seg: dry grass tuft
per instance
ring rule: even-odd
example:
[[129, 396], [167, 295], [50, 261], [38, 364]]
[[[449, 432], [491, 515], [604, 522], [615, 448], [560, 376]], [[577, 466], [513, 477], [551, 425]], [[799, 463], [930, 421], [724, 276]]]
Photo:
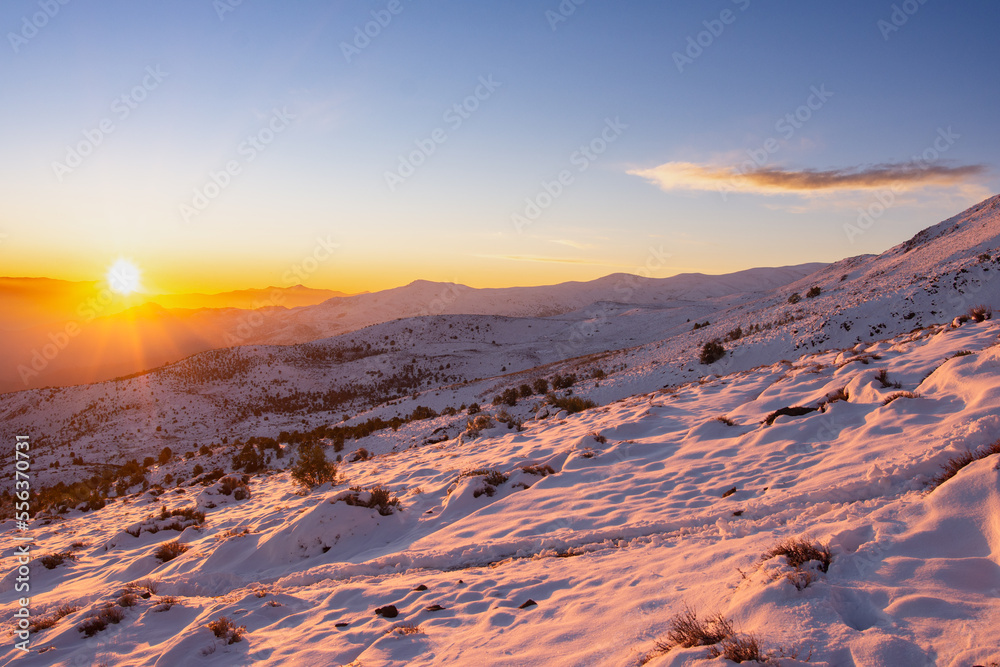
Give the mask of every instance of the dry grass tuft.
[[175, 541], [165, 543], [160, 545], [154, 553], [155, 557], [164, 563], [174, 559], [184, 553], [190, 548], [186, 545], [182, 544], [175, 540]]
[[33, 634], [45, 629], [55, 626], [62, 618], [79, 610], [79, 607], [65, 604], [44, 615], [32, 617], [28, 627], [29, 632]]
[[656, 646], [659, 651], [666, 652], [675, 647], [685, 648], [689, 647], [713, 645], [734, 634], [733, 624], [718, 613], [701, 620], [692, 609], [688, 608], [676, 615], [670, 621], [670, 626], [665, 641], [658, 641]]
[[217, 638], [225, 639], [227, 644], [233, 644], [242, 641], [246, 630], [246, 626], [236, 626], [227, 616], [221, 616], [220, 618], [208, 623], [207, 626]]
[[827, 572], [833, 558], [832, 553], [828, 545], [817, 545], [802, 539], [792, 538], [784, 541], [773, 547], [763, 554], [761, 561], [765, 561], [778, 556], [784, 556], [789, 566], [798, 569], [811, 560], [820, 562], [819, 568], [823, 573]]
[[951, 458], [944, 464], [943, 471], [934, 478], [930, 483], [929, 493], [956, 475], [961, 469], [974, 462], [995, 454], [1000, 453], [1000, 440], [975, 451], [966, 451]]
[[920, 398], [919, 394], [914, 393], [909, 391], [904, 391], [902, 392], [896, 392], [892, 394], [883, 400], [883, 406], [885, 406], [900, 398]]

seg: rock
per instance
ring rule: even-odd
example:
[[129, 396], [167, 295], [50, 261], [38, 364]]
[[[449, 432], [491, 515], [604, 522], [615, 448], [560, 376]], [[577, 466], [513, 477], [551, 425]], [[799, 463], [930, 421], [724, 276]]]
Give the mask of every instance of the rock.
[[382, 617], [387, 618], [396, 618], [399, 614], [398, 609], [393, 605], [385, 605], [387, 606], [380, 607], [375, 610], [375, 614]]
[[529, 598], [529, 599], [519, 606], [519, 609], [524, 609], [532, 607], [537, 605], [537, 604], [534, 600]]
[[428, 590], [427, 586], [422, 584], [419, 585], [412, 589], [412, 591], [416, 592], [420, 592]]
[[438, 611], [443, 610], [446, 608], [442, 606], [437, 604], [434, 604], [427, 607], [426, 607], [424, 611], [429, 612], [434, 612]]
[[346, 622], [339, 622], [335, 623], [335, 628], [339, 628], [348, 627], [350, 623]]

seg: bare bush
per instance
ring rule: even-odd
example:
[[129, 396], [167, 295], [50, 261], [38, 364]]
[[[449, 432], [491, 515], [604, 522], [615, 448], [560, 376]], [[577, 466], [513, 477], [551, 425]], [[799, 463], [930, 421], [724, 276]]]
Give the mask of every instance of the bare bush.
[[175, 541], [164, 543], [159, 546], [154, 553], [154, 556], [162, 562], [167, 562], [181, 555], [189, 549], [188, 545], [182, 544], [175, 540]]
[[932, 491], [953, 477], [961, 470], [968, 465], [974, 462], [995, 454], [1000, 453], [1000, 440], [975, 451], [968, 450], [949, 459], [943, 466], [943, 470], [930, 482], [930, 486], [928, 492]]

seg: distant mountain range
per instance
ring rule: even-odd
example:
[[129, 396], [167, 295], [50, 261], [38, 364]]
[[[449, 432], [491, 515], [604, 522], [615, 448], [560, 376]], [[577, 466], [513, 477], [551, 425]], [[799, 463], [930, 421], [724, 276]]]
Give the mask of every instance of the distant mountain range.
[[0, 393], [42, 386], [60, 386], [100, 381], [156, 367], [208, 349], [251, 344], [296, 344], [333, 336], [395, 319], [434, 314], [478, 314], [520, 317], [540, 317], [564, 314], [603, 302], [657, 305], [690, 303], [737, 294], [772, 290], [824, 267], [815, 263], [790, 267], [753, 269], [725, 275], [683, 274], [659, 280], [618, 273], [587, 282], [570, 282], [549, 286], [476, 289], [462, 285], [419, 280], [402, 287], [377, 292], [352, 295], [303, 287], [250, 289], [211, 295], [191, 294], [132, 297], [133, 307], [117, 311], [101, 302], [98, 282], [75, 283], [41, 278], [0, 278], [0, 307], [7, 316], [1, 336], [0, 367], [7, 369], [0, 381]]

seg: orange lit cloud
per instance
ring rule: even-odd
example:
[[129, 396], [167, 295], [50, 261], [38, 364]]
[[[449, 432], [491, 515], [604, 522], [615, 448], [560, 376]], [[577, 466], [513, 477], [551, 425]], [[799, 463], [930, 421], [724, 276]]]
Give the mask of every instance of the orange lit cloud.
[[771, 195], [778, 194], [798, 194], [803, 195], [879, 189], [889, 187], [896, 191], [906, 191], [928, 186], [953, 186], [985, 173], [988, 169], [983, 165], [946, 166], [914, 162], [828, 170], [794, 170], [761, 167], [747, 170], [732, 167], [684, 162], [669, 162], [653, 168], [630, 170], [629, 174], [641, 177], [667, 191], [678, 190], [736, 192]]

